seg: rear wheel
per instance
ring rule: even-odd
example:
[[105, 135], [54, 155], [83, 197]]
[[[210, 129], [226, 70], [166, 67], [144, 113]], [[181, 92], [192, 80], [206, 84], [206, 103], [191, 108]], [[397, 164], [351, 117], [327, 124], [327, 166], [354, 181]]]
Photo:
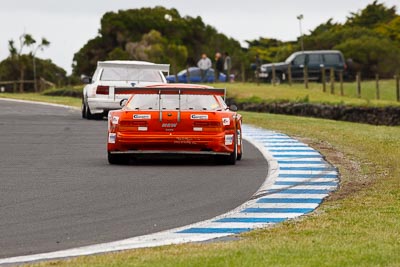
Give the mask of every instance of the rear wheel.
[[109, 164], [116, 165], [123, 165], [128, 164], [129, 160], [129, 158], [125, 155], [117, 154], [113, 154], [109, 152], [108, 153], [108, 160]]
[[97, 114], [92, 114], [88, 105], [85, 105], [86, 109], [86, 116], [85, 118], [89, 120], [98, 120], [102, 119], [104, 114], [103, 113]]
[[240, 141], [240, 152], [237, 153], [237, 160], [239, 160], [239, 162], [242, 158], [243, 153], [243, 149], [242, 138]]
[[237, 140], [236, 142], [237, 137], [235, 137], [234, 140], [234, 151], [227, 156], [221, 156], [220, 161], [221, 164], [230, 165], [235, 165], [238, 157], [237, 148]]
[[83, 99], [82, 102], [82, 118], [86, 119], [87, 117], [87, 107]]

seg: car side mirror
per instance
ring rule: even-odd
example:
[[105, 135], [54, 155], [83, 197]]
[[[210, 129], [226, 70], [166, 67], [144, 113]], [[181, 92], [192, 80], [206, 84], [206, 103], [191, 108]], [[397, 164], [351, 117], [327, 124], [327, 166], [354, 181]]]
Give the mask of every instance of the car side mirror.
[[237, 111], [238, 109], [239, 108], [235, 105], [233, 104], [229, 106], [229, 109], [232, 111]]
[[128, 101], [129, 100], [125, 98], [120, 101], [120, 106], [122, 107], [126, 106], [126, 105]]
[[81, 81], [85, 84], [90, 84], [92, 81], [91, 77], [87, 76], [83, 76], [81, 79]]

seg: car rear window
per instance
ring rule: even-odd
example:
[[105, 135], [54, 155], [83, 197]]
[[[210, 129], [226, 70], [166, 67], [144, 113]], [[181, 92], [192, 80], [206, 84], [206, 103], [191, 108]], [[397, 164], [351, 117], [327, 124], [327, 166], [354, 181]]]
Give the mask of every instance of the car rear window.
[[[159, 102], [161, 105], [161, 109], [166, 110], [179, 110], [179, 95], [161, 95], [161, 100], [159, 100], [159, 95], [151, 94], [143, 94], [139, 95], [135, 95], [132, 99], [127, 106], [129, 109], [136, 110], [159, 110]], [[180, 95], [180, 110], [217, 110], [222, 108], [214, 95]]]
[[150, 70], [130, 68], [120, 67], [104, 67], [100, 80], [105, 81], [132, 81], [155, 82], [163, 82], [160, 72], [155, 70]]
[[342, 59], [340, 55], [338, 54], [325, 54], [324, 57], [325, 63], [328, 64], [338, 64], [342, 62]]

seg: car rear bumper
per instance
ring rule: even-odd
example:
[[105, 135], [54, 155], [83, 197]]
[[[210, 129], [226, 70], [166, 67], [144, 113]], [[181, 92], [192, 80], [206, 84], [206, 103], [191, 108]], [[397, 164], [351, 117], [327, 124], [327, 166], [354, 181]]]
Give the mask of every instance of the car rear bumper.
[[107, 112], [110, 110], [116, 110], [121, 108], [120, 106], [120, 102], [123, 98], [127, 98], [127, 96], [123, 97], [119, 97], [111, 98], [95, 98], [97, 97], [88, 98], [87, 102], [89, 107], [92, 114], [95, 114]]
[[228, 154], [234, 152], [234, 140], [235, 136], [233, 131], [229, 131], [216, 134], [209, 134], [199, 135], [176, 133], [150, 134], [145, 134], [117, 133], [115, 134], [111, 133], [112, 137], [111, 139], [109, 133], [108, 152], [115, 153], [144, 154], [164, 153], [179, 154]]
[[205, 151], [189, 151], [175, 150], [177, 151], [171, 150], [129, 150], [125, 151], [108, 151], [112, 154], [121, 154], [142, 155], [160, 154], [177, 155], [228, 155], [231, 153], [227, 152], [223, 152]]

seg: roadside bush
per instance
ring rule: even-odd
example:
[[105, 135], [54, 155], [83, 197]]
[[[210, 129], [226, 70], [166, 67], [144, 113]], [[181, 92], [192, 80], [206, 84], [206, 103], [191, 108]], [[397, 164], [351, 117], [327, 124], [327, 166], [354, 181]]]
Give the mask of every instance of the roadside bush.
[[64, 96], [80, 98], [82, 97], [82, 87], [66, 87], [64, 88], [53, 88], [43, 91], [41, 94], [48, 96]]

